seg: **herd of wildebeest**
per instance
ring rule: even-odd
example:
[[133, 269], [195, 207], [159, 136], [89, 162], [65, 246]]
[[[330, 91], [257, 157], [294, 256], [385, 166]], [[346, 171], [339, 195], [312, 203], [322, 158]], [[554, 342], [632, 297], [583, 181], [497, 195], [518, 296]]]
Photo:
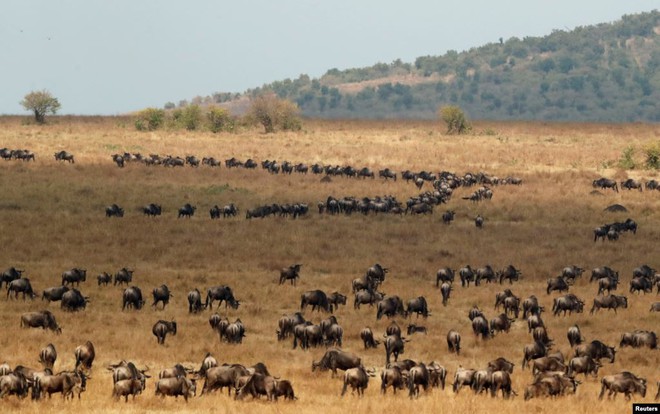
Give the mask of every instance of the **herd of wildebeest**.
[[[496, 294], [494, 308], [500, 314], [490, 319], [475, 305], [466, 315], [474, 335], [484, 341], [507, 332], [520, 318], [526, 322], [532, 342], [523, 348], [521, 370], [529, 367], [534, 377], [523, 391], [524, 399], [575, 394], [580, 384], [578, 375], [597, 377], [603, 361], [614, 363], [617, 348], [595, 338], [587, 342], [578, 325], [570, 326], [566, 335], [572, 354], [552, 351], [554, 344], [541, 316], [546, 310], [535, 295], [523, 299], [513, 294], [513, 284], [522, 280], [522, 272], [511, 264], [497, 271], [491, 266], [466, 266], [459, 269], [440, 268], [434, 278], [444, 306], [449, 306], [457, 274], [462, 288], [489, 283], [508, 283], [509, 287]], [[411, 322], [402, 328], [393, 319], [383, 334], [378, 336], [368, 325], [358, 333], [366, 349], [383, 347], [384, 368], [365, 367], [359, 354], [342, 349], [344, 331], [334, 311], [349, 301], [346, 294], [315, 289], [301, 293], [300, 311], [280, 317], [275, 328], [277, 342], [290, 341], [293, 349], [328, 348], [322, 358], [312, 362], [312, 371], [343, 371], [342, 396], [350, 389], [362, 396], [372, 377], [380, 370], [381, 392], [406, 390], [411, 399], [420, 395], [420, 389], [445, 388], [448, 370], [437, 361], [425, 362], [399, 358], [414, 335], [427, 334], [427, 327]], [[481, 186], [464, 199], [476, 202], [493, 197], [492, 186], [500, 184], [520, 185], [523, 180], [513, 177], [501, 179], [482, 173], [459, 175], [447, 172], [433, 173], [404, 171], [398, 174], [386, 168], [376, 174], [386, 180], [401, 178], [414, 183], [420, 191], [427, 181], [433, 188], [401, 203], [394, 196], [329, 198], [316, 204], [319, 214], [383, 213], [432, 214], [434, 206], [448, 202], [455, 188]], [[199, 369], [179, 363], [160, 372], [154, 386], [156, 395], [189, 398], [196, 395], [197, 382], [203, 381], [201, 395], [225, 388], [237, 398], [266, 396], [269, 400], [296, 399], [292, 382], [271, 374], [263, 362], [249, 367], [239, 363], [221, 364], [210, 354], [206, 354]], [[49, 343], [39, 354], [40, 369], [0, 364], [0, 398], [10, 395], [37, 399], [60, 392], [64, 398], [81, 396], [89, 382], [96, 352], [92, 341], [75, 348], [76, 365], [72, 371], [52, 372], [58, 351]], [[364, 304], [376, 311], [375, 319], [422, 317], [424, 321], [431, 313], [424, 295], [404, 300], [396, 295], [386, 295], [379, 290], [386, 280], [388, 269], [376, 263], [360, 277], [350, 281], [354, 310], [359, 311]], [[239, 318], [232, 322], [218, 313], [221, 304], [238, 310], [241, 304], [230, 285], [206, 287], [206, 298], [198, 288], [187, 292], [189, 314], [216, 310], [209, 318], [209, 324], [221, 342], [240, 345], [248, 329]], [[452, 389], [457, 394], [466, 386], [478, 394], [485, 392], [494, 397], [500, 392], [505, 399], [518, 395], [511, 384], [515, 363], [498, 356], [481, 369], [459, 367], [453, 376]], [[78, 289], [87, 281], [87, 269], [73, 268], [62, 273], [61, 283], [41, 290], [41, 301], [60, 302], [61, 311], [84, 311], [93, 300]], [[566, 266], [560, 275], [547, 280], [546, 294], [556, 291], [565, 294], [553, 300], [551, 312], [554, 317], [583, 312], [586, 300], [567, 292], [585, 270], [576, 266]], [[618, 271], [603, 266], [592, 269], [590, 281], [598, 287], [590, 313], [628, 308], [628, 297], [613, 293], [621, 282]], [[327, 181], [336, 176], [374, 179], [377, 175], [368, 168], [362, 168], [270, 161], [261, 162], [262, 168], [273, 174], [324, 174]], [[106, 367], [112, 374], [114, 398], [134, 398], [146, 389], [150, 368], [138, 368], [134, 362], [124, 360]], [[97, 277], [98, 288], [127, 285], [121, 296], [121, 309], [125, 312], [140, 311], [147, 303], [141, 289], [133, 283], [133, 270], [124, 267], [116, 272], [101, 272]], [[221, 162], [212, 157], [180, 157], [123, 153], [111, 156], [120, 169], [131, 163], [169, 167], [198, 166], [220, 167]], [[628, 371], [602, 377], [599, 398], [623, 393], [629, 400], [635, 393], [644, 399], [650, 382]], [[5, 284], [8, 300], [33, 300], [39, 296], [22, 269], [11, 267], [0, 274], [0, 287]], [[646, 264], [633, 270], [628, 290], [632, 294], [660, 293], [660, 274]], [[262, 218], [272, 215], [299, 217], [309, 213], [309, 204], [298, 202], [289, 204], [270, 204], [246, 210], [246, 218]], [[45, 310], [21, 314], [19, 326], [63, 333], [52, 311]], [[657, 333], [644, 329], [621, 333], [620, 347], [657, 349]], [[616, 240], [621, 232], [636, 232], [637, 224], [631, 219], [598, 227], [594, 231], [594, 239]], [[177, 335], [177, 321], [157, 320], [151, 330], [158, 344], [164, 345], [167, 335]], [[302, 264], [294, 264], [279, 271], [279, 285], [295, 285], [301, 274]], [[152, 308], [167, 307], [173, 294], [166, 284], [152, 289]], [[215, 204], [209, 211], [211, 219], [236, 216], [240, 210], [232, 203], [221, 208]], [[5, 148], [0, 150], [1, 158], [35, 161], [35, 154], [28, 150], [9, 150]], [[461, 354], [461, 334], [457, 328], [447, 331], [448, 352]], [[226, 168], [256, 169], [259, 164], [251, 159], [244, 162], [232, 158], [224, 161]], [[318, 324], [304, 318], [307, 308], [330, 315]], [[601, 178], [593, 182], [594, 187], [618, 191], [617, 181]], [[153, 203], [141, 208], [142, 214], [153, 217], [161, 215], [163, 207]], [[106, 217], [123, 217], [125, 209], [114, 203], [105, 209]], [[178, 210], [178, 218], [193, 216], [197, 207], [187, 203]], [[55, 153], [55, 160], [74, 163], [74, 156], [65, 150]], [[641, 182], [626, 180], [620, 187], [642, 190]], [[442, 216], [443, 223], [448, 224], [454, 219], [454, 212], [448, 209]], [[646, 189], [660, 189], [658, 183], [653, 180], [646, 183]], [[649, 311], [660, 312], [660, 302], [655, 302]], [[481, 228], [484, 218], [477, 215], [475, 225]], [[660, 382], [655, 399], [660, 399]]]
[[[502, 312], [489, 320], [476, 305], [467, 313], [474, 335], [485, 342], [496, 335], [506, 334], [516, 320], [525, 319], [532, 342], [523, 348], [521, 369], [530, 368], [534, 379], [523, 391], [524, 399], [575, 394], [581, 382], [577, 375], [597, 377], [603, 360], [614, 363], [617, 350], [613, 344], [606, 344], [597, 339], [587, 341], [576, 323], [565, 333], [573, 355], [551, 351], [556, 342], [551, 339], [542, 318], [545, 309], [535, 295], [522, 299], [513, 293], [514, 284], [522, 280], [522, 272], [511, 264], [497, 271], [490, 265], [474, 268], [468, 265], [456, 270], [446, 267], [439, 269], [434, 279], [441, 293], [443, 307], [448, 305], [457, 275], [463, 288], [491, 283], [510, 285], [495, 295], [494, 310]], [[341, 396], [350, 388], [361, 396], [378, 369], [364, 366], [358, 354], [342, 349], [344, 331], [333, 312], [347, 303], [347, 295], [317, 289], [301, 293], [300, 311], [280, 317], [275, 328], [277, 341], [291, 340], [293, 348], [327, 347], [327, 351], [319, 361], [312, 361], [312, 371], [344, 371]], [[280, 397], [296, 399], [292, 382], [270, 374], [263, 362], [250, 367], [237, 363], [220, 365], [211, 354], [206, 354], [199, 369], [178, 363], [159, 372], [155, 387], [155, 395], [183, 396], [185, 400], [196, 395], [197, 381], [204, 381], [200, 395], [227, 388], [230, 395], [233, 388], [236, 398], [265, 396], [270, 400]], [[384, 347], [384, 368], [380, 369], [381, 392], [406, 390], [411, 398], [419, 396], [421, 390], [437, 387], [444, 389], [448, 372], [438, 361], [425, 362], [399, 358], [414, 334], [427, 333], [427, 327], [411, 323], [403, 329], [393, 319], [382, 336], [375, 334], [369, 326], [358, 332], [365, 349]], [[51, 343], [39, 353], [42, 370], [19, 365], [12, 369], [6, 363], [0, 366], [0, 397], [14, 395], [36, 399], [55, 393], [71, 398], [85, 391], [96, 353], [94, 346], [90, 341], [74, 349], [76, 360], [74, 370], [52, 373], [57, 352]], [[389, 270], [376, 263], [361, 276], [349, 282], [357, 312], [363, 304], [376, 309], [376, 318], [427, 318], [431, 313], [424, 295], [403, 301], [398, 295], [386, 295], [380, 292]], [[241, 304], [229, 285], [207, 287], [205, 301], [199, 288], [187, 293], [188, 313], [196, 313], [216, 310], [209, 318], [209, 324], [222, 343], [241, 344], [248, 328], [237, 318], [233, 323], [218, 313], [221, 305], [238, 309]], [[499, 356], [482, 369], [458, 367], [451, 385], [456, 394], [466, 386], [478, 394], [485, 392], [495, 397], [500, 391], [505, 399], [518, 395], [511, 382], [515, 363]], [[62, 311], [84, 311], [91, 300], [77, 289], [87, 281], [87, 269], [75, 268], [62, 272], [60, 284], [42, 290], [41, 299], [49, 303], [59, 301]], [[590, 313], [628, 308], [627, 296], [613, 294], [620, 282], [619, 272], [605, 266], [593, 268], [589, 281], [598, 287]], [[146, 388], [149, 368], [139, 369], [133, 362], [121, 361], [106, 368], [112, 372], [113, 385], [112, 394], [116, 398], [140, 395]], [[127, 285], [121, 297], [121, 311], [139, 311], [147, 303], [141, 289], [133, 284], [134, 271], [124, 267], [115, 273], [102, 272], [97, 277], [98, 287]], [[628, 400], [635, 394], [645, 398], [648, 381], [626, 370], [617, 374], [602, 376], [600, 398], [623, 393]], [[8, 300], [39, 298], [23, 270], [11, 267], [0, 274], [0, 286], [5, 285]], [[632, 294], [660, 293], [660, 274], [646, 264], [633, 270], [628, 290]], [[47, 329], [59, 334], [63, 332], [50, 310], [21, 314], [21, 327]], [[620, 347], [658, 349], [656, 332], [642, 330], [621, 333]], [[546, 293], [567, 291], [584, 272], [579, 266], [566, 266], [559, 276], [548, 279]], [[551, 311], [554, 317], [583, 312], [585, 301], [571, 292], [554, 299]], [[151, 329], [158, 343], [163, 345], [168, 334], [177, 335], [176, 321], [157, 320]], [[295, 285], [301, 274], [302, 264], [296, 263], [279, 271], [279, 285]], [[152, 308], [167, 307], [172, 293], [165, 284], [152, 289]], [[457, 328], [447, 332], [448, 351], [461, 355], [461, 335]], [[330, 315], [317, 325], [304, 317], [307, 307]], [[660, 312], [660, 302], [655, 302], [649, 311]], [[660, 383], [655, 399], [660, 398]]]

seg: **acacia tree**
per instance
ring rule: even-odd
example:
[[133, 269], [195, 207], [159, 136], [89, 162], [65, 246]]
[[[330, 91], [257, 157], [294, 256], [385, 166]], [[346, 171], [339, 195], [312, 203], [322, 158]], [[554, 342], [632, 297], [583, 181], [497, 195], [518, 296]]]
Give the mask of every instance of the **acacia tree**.
[[444, 106], [439, 109], [439, 114], [440, 118], [444, 121], [447, 126], [447, 134], [462, 134], [469, 131], [472, 128], [460, 107], [456, 106]]
[[45, 116], [49, 113], [55, 115], [61, 106], [57, 98], [53, 97], [49, 91], [45, 90], [33, 91], [27, 94], [20, 103], [25, 109], [34, 113], [35, 121], [40, 124], [45, 123]]
[[247, 113], [247, 120], [252, 123], [257, 124], [261, 124], [264, 128], [266, 133], [274, 133], [276, 129], [287, 130], [301, 130], [301, 123], [299, 115], [299, 109], [297, 105], [287, 100], [280, 99], [274, 95], [263, 95], [253, 99]]

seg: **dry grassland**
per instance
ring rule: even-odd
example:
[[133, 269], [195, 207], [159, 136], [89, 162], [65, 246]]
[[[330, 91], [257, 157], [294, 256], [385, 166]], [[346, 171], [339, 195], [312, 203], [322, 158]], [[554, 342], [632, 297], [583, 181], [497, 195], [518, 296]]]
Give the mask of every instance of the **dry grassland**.
[[[524, 278], [511, 289], [521, 299], [535, 293], [548, 311], [556, 294], [545, 295], [545, 280], [570, 263], [589, 269], [605, 264], [620, 271], [623, 281], [619, 293], [629, 295], [630, 308], [617, 312], [544, 318], [557, 349], [570, 353], [565, 329], [577, 322], [588, 340], [599, 339], [617, 347], [622, 332], [637, 329], [660, 331], [660, 314], [647, 311], [657, 294], [631, 295], [626, 292], [633, 268], [643, 263], [658, 267], [658, 241], [660, 237], [660, 192], [610, 192], [591, 196], [591, 181], [601, 175], [616, 179], [657, 177], [655, 172], [607, 169], [628, 144], [639, 148], [658, 141], [660, 129], [657, 125], [602, 125], [518, 123], [481, 123], [475, 129], [495, 131], [497, 135], [444, 136], [435, 122], [308, 122], [304, 132], [269, 136], [254, 131], [230, 135], [177, 132], [138, 133], [122, 119], [58, 119], [47, 127], [26, 126], [14, 118], [0, 119], [0, 147], [28, 148], [37, 154], [36, 162], [0, 161], [0, 267], [23, 267], [37, 291], [60, 284], [61, 272], [75, 266], [88, 269], [88, 281], [80, 289], [92, 299], [85, 311], [71, 314], [50, 305], [64, 331], [61, 335], [19, 328], [20, 313], [47, 308], [45, 302], [0, 299], [0, 362], [38, 367], [38, 351], [51, 341], [60, 354], [55, 370], [73, 368], [73, 348], [89, 339], [95, 343], [97, 355], [92, 378], [80, 402], [63, 402], [60, 397], [36, 403], [7, 398], [0, 405], [2, 411], [57, 412], [74, 408], [89, 412], [128, 411], [279, 412], [399, 412], [412, 409], [421, 412], [629, 412], [632, 406], [620, 395], [615, 402], [598, 401], [599, 381], [588, 378], [578, 389], [576, 397], [524, 402], [521, 394], [533, 375], [520, 369], [523, 345], [532, 342], [524, 320], [517, 321], [510, 332], [485, 343], [474, 339], [466, 312], [475, 303], [492, 319], [495, 293], [507, 286], [456, 287], [448, 306], [443, 308], [434, 275], [440, 266], [486, 265], [501, 268], [511, 263], [523, 271]], [[353, 309], [349, 283], [377, 261], [391, 270], [381, 290], [406, 300], [424, 294], [433, 314], [425, 321], [429, 334], [412, 336], [403, 356], [423, 362], [440, 361], [452, 377], [458, 366], [484, 368], [489, 360], [502, 356], [515, 362], [514, 389], [521, 395], [509, 401], [434, 389], [411, 402], [405, 394], [380, 396], [380, 378], [372, 379], [364, 398], [339, 396], [342, 383], [327, 372], [311, 373], [311, 362], [320, 358], [325, 349], [291, 350], [291, 341], [277, 343], [275, 332], [280, 315], [298, 310], [301, 293], [312, 288], [347, 293], [350, 303], [335, 313], [345, 332], [344, 349], [359, 353], [367, 367], [384, 367], [384, 348], [364, 352], [358, 333], [365, 325], [381, 336], [389, 320], [376, 321], [374, 308]], [[163, 154], [268, 159], [377, 168], [488, 173], [499, 176], [516, 175], [524, 179], [524, 185], [495, 187], [493, 200], [476, 204], [460, 199], [474, 189], [458, 189], [450, 202], [430, 216], [319, 216], [313, 206], [328, 197], [394, 195], [403, 201], [419, 191], [410, 183], [336, 178], [325, 184], [315, 175], [271, 176], [260, 169], [256, 171], [198, 168], [169, 169], [132, 164], [121, 170], [111, 162], [110, 154], [123, 151]], [[154, 398], [154, 382], [148, 382], [145, 394], [126, 404], [110, 399], [112, 381], [104, 366], [125, 358], [156, 372], [178, 362], [197, 366], [208, 351], [221, 362], [266, 363], [272, 373], [292, 381], [299, 400], [294, 402], [237, 401], [219, 393], [189, 401]], [[229, 284], [242, 304], [238, 310], [219, 310], [231, 320], [240, 317], [248, 330], [243, 345], [221, 344], [208, 325], [209, 310], [199, 315], [188, 315], [186, 293], [196, 287], [202, 290], [218, 284]], [[121, 311], [121, 287], [97, 288], [94, 276], [103, 271], [114, 273], [123, 266], [135, 269], [134, 283], [150, 298], [151, 289], [165, 282], [175, 294], [166, 310]], [[599, 376], [629, 370], [648, 379], [651, 384], [645, 401], [652, 401], [660, 375], [660, 352], [626, 348], [619, 351], [614, 364], [606, 363]], [[266, 203], [307, 201], [312, 207], [309, 216], [298, 220], [279, 218], [245, 220], [244, 210]], [[617, 243], [591, 241], [594, 226], [632, 216], [640, 226], [637, 235], [624, 234]], [[150, 329], [157, 319], [177, 320], [180, 332], [159, 347]], [[302, 275], [297, 287], [277, 285], [279, 268], [302, 262]], [[234, 201], [241, 211], [238, 218], [210, 221], [207, 209]], [[448, 353], [444, 336], [451, 327], [463, 334], [463, 352], [460, 357]], [[570, 289], [590, 306], [597, 289], [586, 277]], [[151, 202], [163, 204], [163, 217], [147, 219], [137, 209]], [[62, 148], [76, 154], [74, 165], [55, 163], [52, 154]], [[114, 202], [126, 209], [123, 219], [106, 219], [103, 208]], [[187, 202], [199, 207], [191, 220], [176, 218], [176, 209]], [[604, 213], [602, 209], [615, 202], [625, 205], [630, 213]], [[456, 210], [456, 221], [447, 227], [440, 217], [445, 208]], [[484, 230], [478, 231], [471, 220], [480, 212], [486, 219]], [[327, 316], [307, 311], [304, 315], [316, 322]]]

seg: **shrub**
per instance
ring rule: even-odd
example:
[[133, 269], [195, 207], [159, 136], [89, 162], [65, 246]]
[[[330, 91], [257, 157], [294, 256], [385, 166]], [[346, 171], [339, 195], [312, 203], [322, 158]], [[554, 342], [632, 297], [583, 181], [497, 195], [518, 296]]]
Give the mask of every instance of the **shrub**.
[[161, 109], [153, 108], [147, 108], [137, 113], [135, 121], [135, 126], [137, 130], [142, 131], [152, 131], [157, 129], [161, 127], [165, 120], [165, 111]]
[[466, 118], [464, 113], [460, 107], [451, 105], [449, 106], [445, 106], [440, 108], [439, 113], [440, 118], [444, 121], [447, 126], [447, 134], [462, 134], [468, 132], [471, 128], [470, 124]]
[[299, 108], [295, 103], [278, 98], [274, 95], [264, 95], [253, 99], [246, 115], [246, 122], [253, 124], [259, 124], [263, 126], [266, 133], [274, 133], [277, 129], [286, 130], [300, 130], [302, 126], [299, 114]]
[[645, 166], [650, 169], [660, 169], [660, 146], [657, 144], [653, 144], [646, 147], [644, 151], [646, 157], [645, 162]]
[[234, 131], [235, 127], [235, 121], [227, 109], [222, 108], [214, 106], [212, 106], [207, 109], [206, 116], [207, 124], [210, 131], [214, 133], [225, 131], [229, 132]]
[[636, 165], [633, 157], [634, 153], [634, 149], [631, 145], [623, 149], [621, 159], [620, 157], [619, 164], [620, 168], [627, 169], [634, 169]]

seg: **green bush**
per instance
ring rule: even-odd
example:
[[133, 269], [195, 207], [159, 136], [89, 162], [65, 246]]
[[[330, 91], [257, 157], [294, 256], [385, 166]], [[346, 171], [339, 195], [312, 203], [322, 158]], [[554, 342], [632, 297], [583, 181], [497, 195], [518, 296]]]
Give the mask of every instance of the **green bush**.
[[222, 108], [214, 106], [208, 108], [206, 113], [206, 117], [208, 129], [214, 133], [216, 133], [224, 131], [231, 132], [235, 130], [235, 119], [231, 115], [227, 109]]
[[290, 101], [278, 98], [274, 95], [264, 95], [254, 98], [246, 115], [246, 122], [253, 124], [259, 124], [263, 126], [266, 133], [274, 133], [277, 129], [286, 130], [300, 130], [302, 126], [299, 114], [299, 109], [297, 105]]
[[134, 121], [136, 129], [140, 131], [151, 131], [155, 130], [159, 128], [164, 124], [165, 118], [165, 111], [161, 109], [155, 108], [147, 108], [137, 113], [135, 121]]
[[625, 169], [634, 169], [636, 165], [633, 158], [634, 154], [634, 149], [632, 146], [628, 146], [622, 151], [622, 155], [619, 161], [619, 167]]
[[660, 146], [657, 144], [653, 144], [648, 146], [644, 149], [645, 157], [646, 157], [645, 162], [645, 166], [650, 169], [660, 169]]
[[447, 134], [463, 134], [471, 130], [471, 126], [461, 108], [457, 106], [450, 105], [439, 108], [439, 116], [445, 123], [447, 127]]

